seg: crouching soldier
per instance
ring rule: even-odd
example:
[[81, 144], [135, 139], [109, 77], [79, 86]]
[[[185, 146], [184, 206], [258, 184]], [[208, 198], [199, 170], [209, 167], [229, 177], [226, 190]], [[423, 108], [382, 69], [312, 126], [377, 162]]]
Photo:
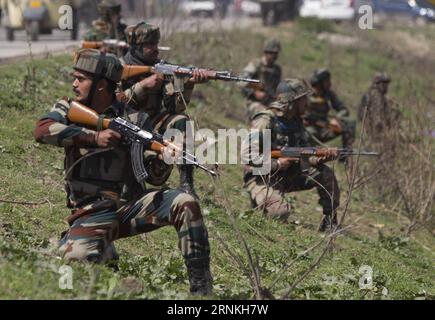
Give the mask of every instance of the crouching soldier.
[[323, 217], [319, 231], [330, 231], [337, 223], [336, 210], [339, 205], [340, 192], [336, 178], [333, 172], [324, 162], [335, 160], [338, 154], [332, 150], [324, 157], [311, 156], [308, 160], [308, 168], [303, 168], [300, 162], [284, 157], [271, 160], [271, 169], [269, 175], [254, 175], [254, 168], [265, 161], [269, 155], [260, 153], [253, 154], [252, 150], [263, 150], [263, 130], [271, 129], [271, 150], [279, 150], [284, 147], [308, 147], [308, 135], [304, 128], [302, 117], [307, 107], [309, 94], [311, 94], [311, 89], [305, 81], [297, 79], [287, 79], [279, 84], [277, 91], [277, 100], [271, 104], [267, 110], [258, 113], [253, 117], [252, 129], [256, 129], [249, 136], [249, 143], [244, 145], [243, 154], [248, 154], [251, 164], [245, 166], [244, 177], [245, 186], [251, 198], [253, 205], [263, 210], [268, 217], [287, 220], [292, 207], [284, 200], [284, 193], [316, 188], [320, 198], [319, 202], [323, 209]]
[[[212, 282], [209, 266], [209, 258], [210, 252], [207, 231], [205, 227], [200, 207], [195, 198], [188, 194], [175, 189], [147, 190], [138, 185], [134, 177], [130, 157], [130, 147], [117, 132], [110, 129], [93, 131], [70, 122], [68, 115], [71, 106], [69, 99], [63, 99], [54, 104], [51, 112], [41, 118], [38, 122], [34, 133], [36, 141], [64, 148], [65, 156], [66, 187], [68, 206], [73, 212], [67, 219], [70, 228], [61, 236], [60, 251], [65, 261], [89, 261], [97, 263], [106, 263], [118, 259], [113, 242], [118, 239], [152, 231], [163, 226], [171, 225], [175, 227], [179, 237], [179, 247], [186, 262], [190, 284], [192, 294], [207, 295], [211, 294]], [[137, 112], [115, 100], [116, 83], [120, 81], [123, 67], [115, 55], [87, 49], [80, 51], [76, 58], [73, 87], [75, 100], [91, 108], [103, 118], [122, 117], [134, 123], [137, 119]]]
[[[314, 141], [323, 143], [334, 139], [340, 135], [342, 138], [342, 144], [343, 148], [351, 148], [355, 138], [355, 131], [356, 125], [355, 121], [349, 118], [349, 110], [338, 97], [336, 93], [332, 90], [331, 73], [326, 69], [315, 70], [311, 78], [311, 84], [314, 90], [313, 94], [310, 98], [308, 108], [304, 120], [307, 130]], [[329, 115], [331, 108], [337, 112], [334, 118]], [[346, 157], [341, 157], [340, 160], [344, 161]]]
[[249, 83], [240, 83], [242, 90], [242, 94], [247, 98], [247, 113], [249, 120], [252, 120], [252, 116], [257, 112], [265, 110], [270, 103], [274, 100], [276, 88], [281, 80], [282, 69], [280, 65], [276, 63], [281, 50], [281, 43], [275, 39], [270, 39], [265, 42], [263, 50], [263, 56], [260, 58], [252, 60], [243, 70], [242, 77], [260, 80], [261, 85], [253, 85]]

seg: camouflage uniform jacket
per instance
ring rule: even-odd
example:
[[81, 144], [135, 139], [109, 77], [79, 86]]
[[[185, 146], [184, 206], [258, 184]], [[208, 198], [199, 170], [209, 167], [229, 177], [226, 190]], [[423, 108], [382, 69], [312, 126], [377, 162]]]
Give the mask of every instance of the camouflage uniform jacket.
[[[175, 92], [174, 82], [166, 81], [162, 87], [157, 89], [146, 89], [141, 86], [139, 82], [153, 74], [148, 74], [143, 76], [132, 78], [122, 83], [122, 89], [124, 90], [125, 102], [129, 105], [138, 110], [148, 113], [150, 117], [166, 111], [172, 114], [179, 114], [184, 112], [186, 108], [186, 104], [189, 104], [192, 95], [194, 84], [185, 81], [184, 90], [182, 93]], [[126, 56], [121, 59], [123, 64], [134, 65], [145, 65], [128, 52]]]
[[[308, 135], [304, 127], [302, 120], [297, 118], [289, 119], [275, 115], [273, 111], [269, 109], [258, 113], [254, 117], [251, 129], [259, 130], [259, 134], [255, 133], [250, 133], [249, 138], [252, 144], [258, 145], [260, 150], [262, 150], [262, 143], [263, 139], [261, 131], [267, 129], [271, 129], [271, 146], [272, 150], [278, 150], [285, 146], [290, 147], [309, 147]], [[246, 183], [256, 178], [251, 175], [251, 165], [254, 166], [254, 163], [263, 163], [253, 155], [251, 164], [245, 166], [244, 179]], [[287, 172], [296, 173], [301, 171], [300, 165], [297, 163], [293, 163]], [[275, 172], [278, 168], [277, 159], [272, 159], [271, 166], [271, 173]], [[260, 154], [260, 158], [264, 157]]]
[[330, 90], [330, 91], [323, 95], [315, 93], [310, 97], [309, 102], [309, 106], [305, 118], [308, 122], [322, 121], [328, 121], [328, 115], [330, 110], [333, 109], [337, 112], [337, 117], [340, 118], [349, 116], [349, 112], [347, 108], [344, 104], [338, 97], [334, 91]]
[[398, 121], [401, 115], [400, 111], [397, 108], [391, 99], [387, 96], [381, 93], [376, 87], [372, 86], [363, 96], [360, 104], [358, 108], [358, 118], [361, 122], [363, 119], [365, 109], [367, 105], [367, 111], [365, 123], [369, 126], [370, 132], [380, 132], [384, 128], [391, 128], [394, 124], [394, 122]]
[[[129, 200], [134, 199], [133, 190], [141, 190], [135, 182], [130, 159], [130, 151], [126, 144], [121, 144], [117, 147], [103, 149], [96, 146], [95, 139], [97, 132], [72, 124], [66, 115], [71, 105], [65, 100], [60, 100], [52, 107], [51, 112], [40, 118], [35, 131], [35, 137], [38, 142], [63, 147], [65, 151], [64, 167], [65, 171], [66, 190], [68, 198], [68, 208], [80, 207], [101, 198], [108, 198], [114, 200]], [[104, 115], [111, 118], [121, 116], [133, 122], [137, 121], [137, 112], [117, 102], [105, 110]]]
[[113, 28], [111, 24], [103, 20], [99, 19], [92, 22], [92, 28], [86, 32], [83, 37], [83, 40], [88, 41], [100, 41], [108, 39], [114, 39], [122, 41], [126, 41], [125, 30], [127, 26], [121, 22], [117, 24], [116, 28]]
[[264, 90], [267, 94], [266, 100], [262, 101], [257, 101], [254, 96], [255, 89], [251, 88], [248, 83], [241, 83], [240, 85], [242, 88], [242, 92], [250, 101], [261, 102], [266, 105], [270, 103], [275, 95], [276, 89], [281, 80], [282, 74], [281, 68], [277, 63], [271, 66], [267, 66], [265, 62], [264, 57], [257, 59], [250, 62], [244, 69], [242, 73], [242, 77], [248, 78], [257, 79], [265, 86]]

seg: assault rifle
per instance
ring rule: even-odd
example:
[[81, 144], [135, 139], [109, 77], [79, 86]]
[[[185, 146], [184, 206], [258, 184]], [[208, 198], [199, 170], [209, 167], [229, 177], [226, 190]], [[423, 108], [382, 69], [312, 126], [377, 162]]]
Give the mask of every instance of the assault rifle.
[[[81, 48], [84, 49], [98, 49], [105, 48], [112, 49], [112, 50], [120, 48], [121, 49], [127, 49], [130, 47], [128, 43], [127, 42], [115, 39], [104, 39], [106, 40], [98, 41], [82, 41], [81, 44]], [[169, 51], [171, 47], [163, 47], [159, 46], [158, 49], [161, 51]]]
[[[151, 73], [155, 73], [162, 74], [166, 78], [170, 79], [174, 78], [176, 80], [178, 79], [189, 78], [193, 75], [194, 67], [189, 67], [178, 65], [170, 64], [166, 62], [162, 60], [154, 66], [124, 65], [122, 80], [126, 80], [130, 78]], [[254, 83], [260, 83], [260, 81], [255, 79], [251, 79], [243, 78], [236, 76], [232, 75], [231, 71], [218, 71], [207, 69], [199, 69], [205, 71], [209, 79], [215, 80], [243, 82]], [[178, 85], [182, 84], [181, 80]]]
[[367, 151], [361, 151], [350, 149], [336, 148], [314, 147], [284, 147], [280, 150], [271, 150], [271, 157], [276, 159], [279, 158], [287, 158], [295, 162], [299, 162], [303, 172], [308, 172], [310, 167], [309, 158], [313, 156], [320, 157], [324, 157], [329, 155], [335, 151], [338, 156], [353, 156], [357, 155], [368, 156], [379, 156], [379, 153], [375, 152]]
[[100, 118], [97, 112], [76, 101], [72, 101], [67, 116], [70, 121], [74, 123], [94, 128], [111, 129], [119, 133], [131, 143], [138, 143], [146, 145], [150, 149], [159, 153], [162, 153], [165, 147], [167, 147], [181, 155], [186, 164], [194, 165], [199, 168], [216, 177], [217, 173], [209, 169], [202, 165], [197, 161], [195, 156], [185, 151], [181, 148], [169, 141], [164, 139], [163, 136], [157, 133], [144, 130], [130, 122], [119, 117], [114, 119]]
[[328, 155], [334, 151], [340, 156], [353, 156], [357, 155], [368, 156], [379, 156], [379, 153], [370, 151], [360, 151], [351, 149], [339, 148], [312, 147], [284, 147], [280, 150], [272, 150], [271, 153], [272, 158], [279, 158], [283, 157], [285, 158], [289, 158], [293, 160], [298, 161], [302, 158], [307, 158], [312, 156], [323, 157]]

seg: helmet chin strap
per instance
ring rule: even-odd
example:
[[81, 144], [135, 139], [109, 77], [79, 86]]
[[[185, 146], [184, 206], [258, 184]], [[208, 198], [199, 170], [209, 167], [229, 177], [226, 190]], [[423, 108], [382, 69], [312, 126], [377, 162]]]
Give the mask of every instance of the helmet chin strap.
[[97, 87], [99, 80], [103, 79], [104, 78], [103, 74], [105, 73], [105, 65], [106, 53], [101, 51], [100, 55], [96, 68], [92, 78], [92, 85], [87, 98], [85, 104], [86, 105], [91, 107], [92, 105], [93, 99], [95, 95]]

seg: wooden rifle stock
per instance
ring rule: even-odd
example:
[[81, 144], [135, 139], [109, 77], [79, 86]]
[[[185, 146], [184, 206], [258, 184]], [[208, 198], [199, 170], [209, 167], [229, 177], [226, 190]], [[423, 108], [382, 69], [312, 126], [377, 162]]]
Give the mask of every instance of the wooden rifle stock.
[[283, 155], [281, 150], [272, 150], [271, 153], [271, 158], [276, 159], [280, 158], [284, 158], [289, 159], [296, 162], [300, 160], [299, 158], [295, 157], [288, 157]]
[[129, 65], [124, 65], [124, 67], [121, 79], [124, 80], [134, 77], [150, 73], [154, 73], [154, 68], [149, 66]]
[[101, 49], [104, 45], [105, 44], [101, 41], [82, 41], [81, 46], [82, 49]]
[[[72, 101], [70, 104], [70, 108], [67, 115], [69, 120], [74, 123], [84, 125], [91, 128], [97, 128], [98, 126], [99, 116], [97, 112], [91, 109], [76, 101]], [[162, 153], [165, 146], [161, 143], [157, 141], [152, 141], [150, 149], [159, 153]], [[111, 119], [102, 119], [102, 129], [108, 129], [110, 125]], [[173, 145], [172, 148], [176, 148]]]
[[249, 83], [248, 82], [247, 87], [250, 88], [261, 91], [265, 91], [265, 87], [263, 83], [259, 82], [261, 83]]
[[[83, 125], [94, 128], [98, 127], [99, 116], [97, 112], [91, 109], [76, 101], [72, 101], [70, 104], [70, 108], [67, 115], [69, 120], [74, 123]], [[110, 123], [110, 119], [102, 119], [102, 128], [105, 129], [109, 128]]]

